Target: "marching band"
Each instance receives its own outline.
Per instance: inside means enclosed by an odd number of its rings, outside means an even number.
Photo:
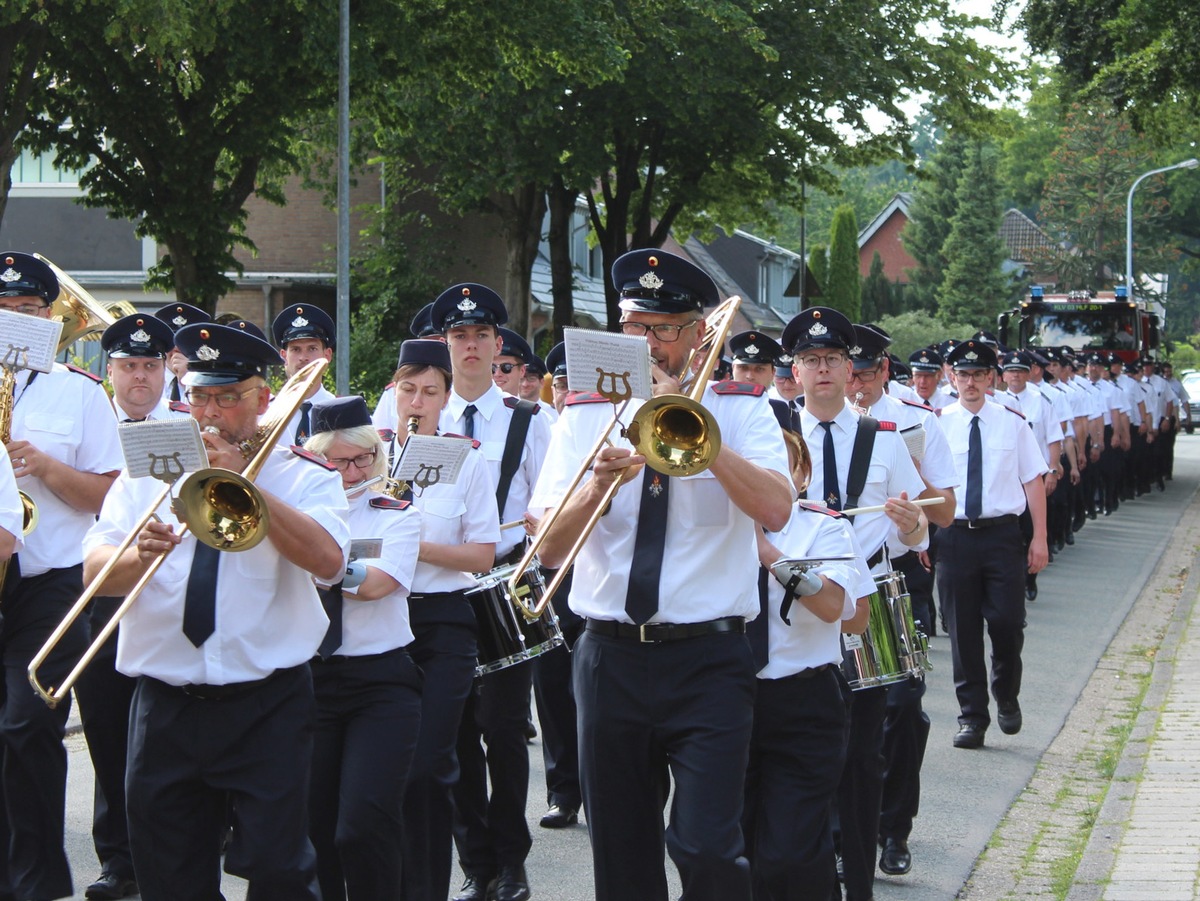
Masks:
[[[776,340],[755,330],[728,335],[737,308],[693,262],[660,250],[634,250],[613,264],[625,341],[644,341],[652,387],[643,398],[617,392],[618,374],[603,371],[580,392],[561,343],[543,358],[509,328],[503,298],[476,282],[452,285],[417,315],[377,409],[321,387],[334,351],[334,320],[309,303],[284,308],[266,336],[246,320],[219,325],[187,303],[102,321],[111,400],[97,377],[58,363],[36,370],[11,343],[0,364],[0,561],[0,645],[6,661],[0,720],[0,901],[65,898],[75,891],[64,848],[67,719],[73,682],[95,775],[93,837],[99,868],[87,899],[218,900],[221,870],[247,878],[250,899],[525,901],[537,893],[527,874],[528,721],[535,701],[544,742],[548,830],[587,822],[597,901],[666,901],[668,855],[689,901],[870,901],[876,872],[907,874],[929,721],[921,707],[929,639],[947,636],[960,715],[952,746],[968,751],[1022,728],[1020,697],[1026,606],[1038,599],[1037,575],[1088,523],[1168,481],[1183,399],[1154,361],[1051,346],[1008,351],[986,332],[896,358],[885,330],[819,306],[800,312]],[[127,468],[121,445],[145,423],[189,420],[208,467],[138,478]],[[35,255],[0,252],[0,337],[15,315],[51,320],[62,274]],[[287,383],[273,398],[266,377],[281,365]],[[728,341],[731,378],[713,381]]]

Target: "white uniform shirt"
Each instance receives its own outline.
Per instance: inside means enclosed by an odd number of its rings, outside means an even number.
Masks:
[[[478,399],[468,402],[452,390],[447,407],[441,413],[440,428],[444,431],[466,436],[464,410],[472,402],[475,406],[473,438],[480,441],[483,454],[488,464],[493,486],[499,482],[501,464],[509,427],[514,411],[504,403],[506,395],[493,384]],[[522,519],[529,506],[529,500],[541,469],[550,440],[550,422],[539,411],[531,417],[520,462],[511,482],[504,509],[500,513],[500,522],[510,522]],[[519,528],[504,530],[496,548],[497,557],[504,556],[524,540],[525,532]]]
[[[865,485],[857,502],[858,506],[880,506],[890,497],[899,497],[901,492],[907,492],[910,499],[915,499],[926,488],[898,431],[881,430],[876,433]],[[846,404],[833,421],[834,449],[839,479],[838,491],[843,507],[848,507],[847,482],[859,416]],[[824,483],[824,448],[825,430],[818,419],[806,408],[801,415],[801,429],[812,460],[812,478],[807,492],[810,499],[825,503],[830,493]],[[853,527],[866,558],[873,557],[894,530],[893,522],[882,512],[857,515],[854,519]],[[887,570],[886,562],[880,562],[872,570],[882,572]]]
[[[221,553],[217,579],[215,632],[197,649],[183,633],[182,624],[187,585],[197,540],[189,531],[167,557],[122,622],[118,640],[117,669],[128,676],[146,675],[170,684],[231,684],[261,679],[278,669],[296,666],[313,658],[329,623],[310,573],[282,558],[268,538],[248,551]],[[338,473],[281,447],[274,448],[255,483],[314,519],[348,555],[350,534],[346,521],[347,502]],[[103,545],[118,545],[162,491],[162,483],[152,478],[131,479],[124,471],[109,492],[99,518],[82,543],[86,552]],[[167,500],[155,510],[161,519],[181,530]]]
[[[394,383],[389,383],[381,394],[372,416],[373,425],[379,430],[389,430],[395,433],[400,431],[399,427]]]
[[[759,613],[756,523],[736,506],[710,470],[694,476],[671,478],[660,590],[660,607],[650,622],[693,623],[734,615],[751,619]],[[569,604],[582,617],[630,622],[625,605],[643,489],[641,474],[618,490],[608,513],[603,515],[576,560]],[[786,447],[770,404],[761,396],[715,394],[711,382],[701,401],[719,424],[723,444],[749,461],[784,476],[791,486]],[[529,506],[535,511],[554,508],[562,502],[565,491],[602,430],[612,421],[613,406],[605,402],[566,405],[555,429],[544,468]],[[624,418],[629,423],[642,401],[632,400]],[[615,429],[610,437],[616,446],[631,447]]]
[[[889,380],[885,387],[885,394],[899,400],[906,400],[914,403],[923,404],[925,403],[916,390],[908,386],[893,380]]]
[[[91,378],[55,363],[51,372],[33,373],[27,370],[17,374],[12,426],[14,440],[26,440],[51,457],[79,471],[93,473],[118,472],[124,465],[113,408],[104,387]],[[68,568],[83,560],[82,539],[96,519],[94,514],[78,510],[58,497],[38,478],[25,476],[18,479],[18,487],[29,495],[38,507],[39,525],[26,539],[20,560],[21,573],[26,577],[36,576],[55,568]]]
[[[823,564],[814,570],[845,590],[841,619],[851,619],[855,615],[857,598],[867,596],[875,590],[874,582],[865,572],[858,543],[848,519],[807,509],[794,503],[791,518],[780,532],[767,532],[767,539],[787,558],[814,558],[855,554],[859,562]],[[779,615],[785,587],[773,576],[769,576],[767,601],[769,662],[757,675],[763,679],[783,678],[812,667],[841,663],[840,619],[827,624],[810,611],[799,597],[795,598],[788,612],[789,626]]]
[[[400,586],[393,592],[374,601],[357,600],[354,589],[343,589],[342,643],[334,653],[350,656],[377,654],[410,644],[414,639],[409,623],[408,598],[413,581],[421,534],[421,515],[413,504],[404,509],[371,507],[370,500],[380,495],[368,489],[349,499],[349,514],[347,520],[351,537],[361,539],[382,539],[382,556],[378,558],[360,558],[360,562],[383,572],[396,580]]]
[[[1022,513],[1028,503],[1023,487],[1025,483],[1048,471],[1043,455],[1024,419],[999,405],[985,403],[979,413],[982,450],[982,519]],[[953,454],[963,489],[956,493],[956,519],[966,519],[965,507],[967,491],[969,436],[973,414],[957,402],[943,411],[940,421]]]
[[[145,418],[145,421],[164,421],[174,419],[191,418],[191,414],[186,410],[173,410],[170,406],[172,402],[165,399],[161,399]],[[119,424],[137,421],[121,406],[119,401],[113,398],[113,407]]]
[[[1020,392],[1006,391],[1005,395],[1014,402],[1016,411],[1023,415],[1038,444],[1045,462],[1053,468],[1057,468],[1057,462],[1051,460],[1050,445],[1063,440],[1063,433],[1060,425],[1053,418],[1053,411],[1042,394],[1029,386]]]
[[[23,545],[24,513],[10,459],[7,454],[0,454],[0,527],[15,537],[14,553],[21,552]]]
[[[280,444],[287,446],[296,444],[296,431],[300,424],[303,411],[299,406],[291,417],[282,433]],[[320,385],[315,393],[303,402],[315,405],[337,399],[335,395]],[[310,427],[309,436],[311,436],[311,407],[310,410]],[[271,411],[268,407],[267,418],[271,417]],[[273,407],[275,401],[271,401]]]

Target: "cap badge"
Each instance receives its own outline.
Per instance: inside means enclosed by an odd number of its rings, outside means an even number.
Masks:
[[[23,275],[10,267],[0,274],[0,281],[7,283],[15,282],[21,279]]]
[[[862,348],[856,345],[849,348],[848,352],[850,356],[859,356],[862,352]]]
[[[648,271],[639,278],[639,283],[643,288],[656,291],[660,289],[664,286],[665,282],[653,272]]]
[[[970,351],[964,354],[964,359],[970,361],[974,361],[978,359],[978,355],[975,351]]]
[[[187,325],[188,321],[186,317],[180,315],[175,317],[171,320],[172,324],[178,327],[182,327]]]
[[[818,322],[812,325],[808,330],[809,337],[818,337],[827,334],[829,328]]]
[[[781,365],[791,365],[793,361],[793,356],[785,354],[780,357],[779,361]]]
[[[151,342],[151,335],[143,329],[139,329],[130,335],[130,340],[136,343],[146,344]]]
[[[926,363],[930,362],[929,358],[926,354],[922,354],[919,358],[919,362]]]
[[[201,345],[196,352],[197,357],[202,361],[209,362],[218,359],[220,355],[219,351],[206,345]]]
[[[469,312],[476,309],[477,305],[474,301],[468,298],[465,298],[457,304],[457,309],[463,312]]]
[[[292,328],[303,328],[309,324],[308,320],[307,320],[300,316],[297,316],[290,324]]]
[[[759,354],[759,350],[756,345],[750,344],[745,347],[745,353],[749,356],[756,356]]]

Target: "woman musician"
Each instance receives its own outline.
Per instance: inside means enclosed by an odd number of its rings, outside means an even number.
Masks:
[[[402,896],[407,901],[446,901],[451,875],[452,811],[451,788],[458,776],[456,741],[464,704],[473,682],[477,655],[475,615],[465,592],[477,586],[473,573],[491,569],[500,535],[495,493],[486,461],[476,446],[468,455],[457,482],[422,486],[418,479],[411,488],[412,502],[421,512],[422,521],[418,560],[409,601],[409,619],[415,638],[409,650],[425,677],[420,730],[404,802]],[[407,426],[405,434],[396,436],[393,456],[398,460],[410,435],[436,436],[440,413],[448,402],[452,377],[449,352],[444,342],[416,338],[403,343],[394,380],[398,422]]]
[[[370,901],[397,897],[401,867],[401,813],[405,785],[420,725],[421,673],[406,650],[413,638],[408,619],[408,597],[414,578],[422,518],[411,503],[387,495],[371,482],[385,475],[387,454],[362,396],[348,396],[313,406],[306,450],[320,456],[339,472],[349,505],[348,524],[352,539],[377,540],[380,544],[349,564],[342,582],[320,590],[331,625],[311,665],[317,708],[310,786],[309,833],[317,854],[318,876],[323,897],[332,901]]]
[[[748,628],[759,668],[743,821],[756,901],[833,898],[835,867],[830,811],[845,759],[850,690],[841,669],[842,651],[840,636],[842,621],[854,617],[857,597],[870,595],[875,589],[848,519],[828,508],[800,500],[794,504],[790,520],[781,531],[759,534],[759,559],[764,569],[759,587],[763,610]],[[795,485],[801,493],[809,480],[808,454],[800,433],[787,428],[787,404],[771,401],[783,425]],[[796,580],[785,568],[772,575],[771,565],[783,558],[830,558],[852,556],[854,561],[832,561],[813,567]]]

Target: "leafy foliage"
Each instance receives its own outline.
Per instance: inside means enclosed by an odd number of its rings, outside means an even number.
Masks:
[[[862,283],[861,294],[861,310],[864,321],[874,321],[892,312],[892,294],[891,285],[884,272],[884,267],[881,255],[876,250],[873,255],[868,276]]]
[[[967,144],[966,137],[956,133],[948,137],[929,160],[923,171],[923,178],[918,183],[910,210],[908,224],[902,233],[902,243],[918,265],[910,273],[911,283],[907,298],[908,305],[932,312],[936,310],[943,280],[949,263],[943,252],[958,205],[957,194],[959,180],[964,167]]]
[[[831,230],[828,285],[822,304],[841,311],[853,322],[861,322],[861,290],[859,270],[859,258],[857,238],[858,228],[853,208],[843,204],[835,213]]]

